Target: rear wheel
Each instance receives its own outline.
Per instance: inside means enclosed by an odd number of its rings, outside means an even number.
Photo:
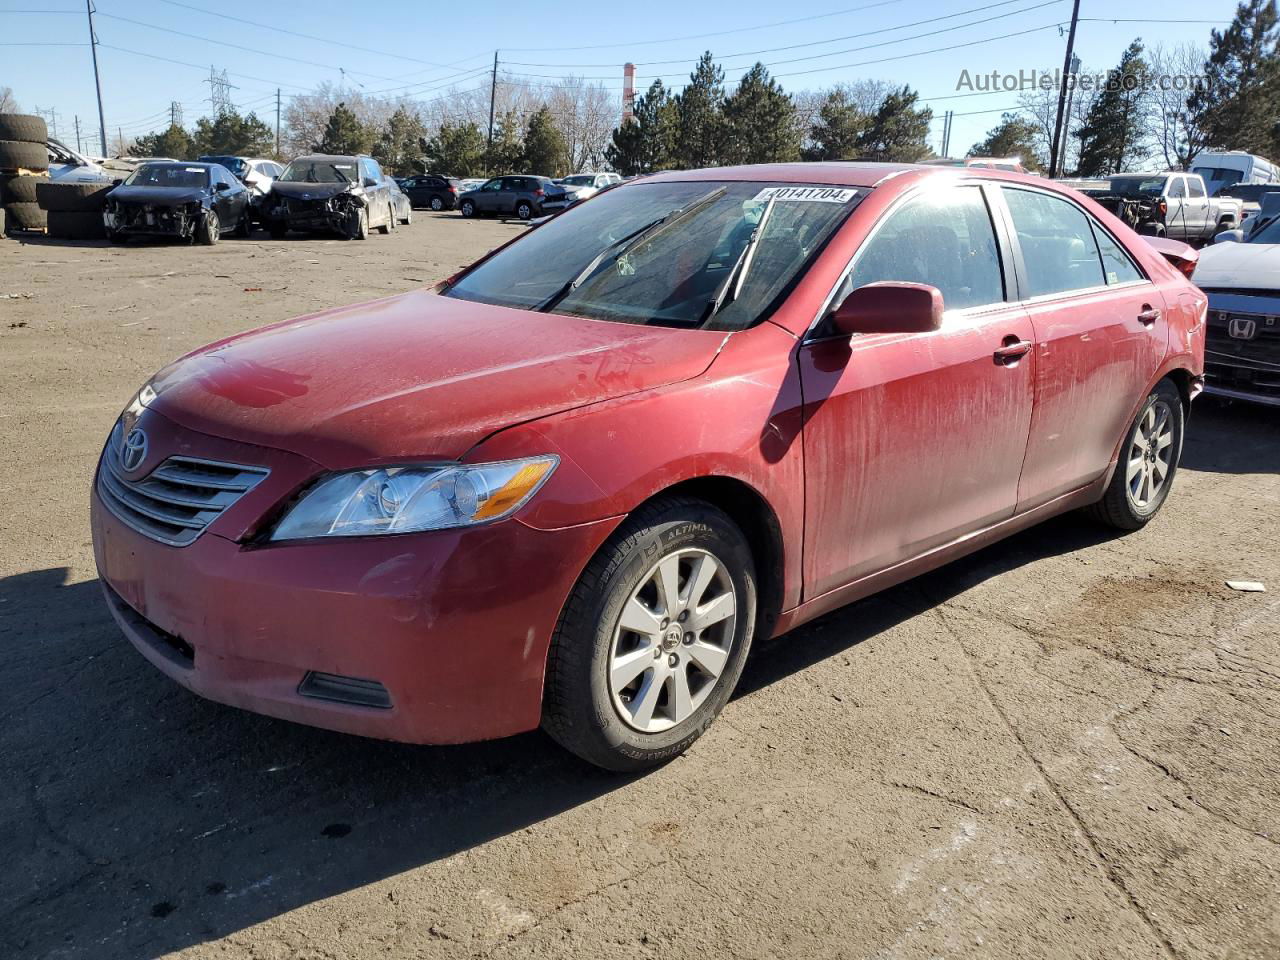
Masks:
[[[1184,414],[1180,393],[1170,381],[1162,380],[1147,398],[1126,435],[1114,475],[1102,499],[1090,508],[1093,516],[1102,523],[1124,530],[1135,530],[1144,526],[1159,510],[1167,498],[1179,463],[1183,440]]]
[[[548,654],[543,724],[548,733],[566,748],[592,763],[611,770],[636,771],[665,762],[682,753],[705,731],[724,706],[738,681],[752,640],[756,609],[755,565],[746,539],[725,513],[709,504],[686,497],[656,501],[633,514],[587,565],[564,608]]]
[[[443,199],[439,196],[433,196],[430,201],[430,209],[437,212],[443,211],[445,206]]]
[[[515,210],[517,218],[524,220],[532,219],[533,209],[530,203],[526,201],[520,201],[517,205]]]

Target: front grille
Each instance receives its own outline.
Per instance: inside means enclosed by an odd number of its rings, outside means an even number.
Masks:
[[[268,469],[180,456],[169,457],[140,480],[127,480],[120,462],[120,452],[123,428],[118,421],[104,450],[98,473],[97,490],[103,502],[114,515],[133,529],[155,540],[174,546],[187,546],[225,510],[268,475]]]

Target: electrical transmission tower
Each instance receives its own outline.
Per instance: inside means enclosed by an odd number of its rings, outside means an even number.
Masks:
[[[170,106],[171,126],[177,126],[181,127],[183,124],[183,109],[182,104],[176,101],[172,101]]]
[[[210,76],[206,82],[210,83],[211,93],[210,100],[212,111],[215,116],[222,116],[235,111],[234,105],[231,98],[231,90],[239,88],[229,83],[226,69],[218,73],[212,65],[210,71]]]

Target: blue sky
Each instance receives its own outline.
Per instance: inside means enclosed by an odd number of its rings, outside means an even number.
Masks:
[[[450,87],[486,86],[495,48],[504,70],[530,78],[576,75],[597,78],[621,95],[622,62],[636,62],[639,90],[656,74],[678,87],[703,49],[713,51],[732,83],[755,59],[764,61],[787,90],[822,87],[863,77],[910,84],[935,108],[934,147],[939,145],[944,109],[955,110],[951,153],[962,153],[1017,102],[1017,94],[1001,91],[956,97],[960,73],[1012,72],[1061,66],[1071,0],[861,0],[819,0],[795,5],[746,0],[714,5],[675,0],[646,0],[644,4],[547,1],[533,6],[480,3],[442,7],[404,0],[360,3],[349,0],[311,0],[295,5],[233,5],[206,0],[96,0],[99,53],[108,137],[139,135],[166,125],[170,101],[180,101],[188,125],[209,109],[209,67],[228,70],[235,105],[273,121],[277,86],[286,98],[326,80],[374,92],[390,90],[429,100]],[[0,0],[0,86],[10,86],[24,109],[56,110],[59,137],[75,146],[73,119],[78,114],[87,152],[96,152],[97,117],[85,10],[77,0]],[[1135,35],[1149,44],[1207,43],[1210,27],[1227,25],[1235,9],[1234,0],[1139,0],[1131,4],[1083,0],[1076,50],[1089,70],[1111,67]]]

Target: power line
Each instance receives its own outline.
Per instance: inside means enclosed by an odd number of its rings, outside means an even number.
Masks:
[[[1024,0],[998,0],[998,2],[985,4],[942,16],[938,16],[868,31],[784,46],[725,54],[720,58],[725,60],[746,56],[754,56],[810,47],[863,37],[873,36],[950,19],[1009,5]],[[618,66],[613,63],[533,63],[517,61],[505,61],[508,65],[542,67],[611,68]],[[694,63],[700,58],[696,57],[662,61],[636,61],[635,66],[642,67]],[[1038,6],[1046,6],[1054,2],[1063,2],[1063,0],[1050,0]],[[1008,16],[1027,11],[1011,11],[1003,15]],[[961,29],[964,25],[959,25],[949,29]],[[847,51],[834,51],[833,54]]]
[[[814,21],[872,9],[903,2],[906,0],[880,0],[878,2],[827,13],[720,31],[656,40],[637,41],[633,40],[616,43],[579,46],[527,48],[508,48],[516,52],[547,52],[615,49],[623,47],[630,48],[722,36]]]

